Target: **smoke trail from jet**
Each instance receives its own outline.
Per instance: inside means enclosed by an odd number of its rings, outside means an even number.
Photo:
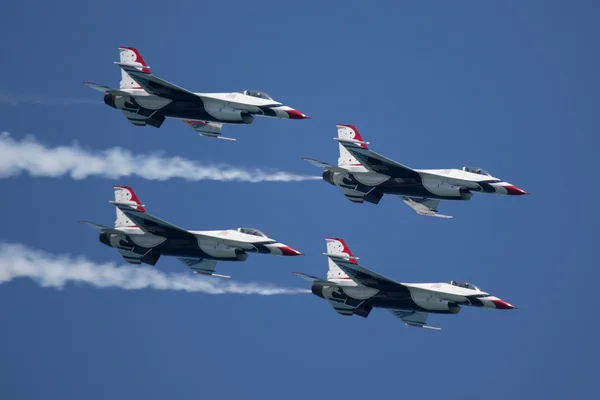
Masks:
[[[102,101],[88,99],[61,97],[54,97],[37,94],[15,94],[4,92],[0,92],[0,104],[15,106],[23,104],[46,105],[54,106],[69,105],[93,105],[102,104]]]
[[[203,277],[190,273],[163,273],[152,267],[132,266],[118,266],[113,263],[98,264],[84,258],[67,255],[55,255],[19,244],[5,243],[0,242],[0,284],[19,278],[29,278],[37,282],[40,286],[61,289],[69,282],[76,284],[86,284],[98,288],[118,288],[126,290],[152,289],[157,290],[169,290],[213,294],[280,295],[286,295],[309,293],[309,290],[301,289],[283,288],[261,283],[238,283],[218,278]],[[182,268],[186,268],[182,263]]]
[[[31,136],[19,141],[12,138],[8,132],[1,132],[0,137],[0,178],[6,178],[25,173],[35,177],[59,177],[67,175],[76,180],[80,180],[93,176],[114,179],[125,177],[138,177],[149,180],[163,181],[169,179],[178,178],[190,181],[211,180],[215,181],[264,182],[293,182],[322,179],[316,176],[301,175],[280,171],[271,171],[255,168],[239,168],[224,164],[205,164],[179,157],[165,157],[160,154],[134,154],[123,148],[115,147],[101,151],[84,150],[75,143],[69,146],[48,147]]]

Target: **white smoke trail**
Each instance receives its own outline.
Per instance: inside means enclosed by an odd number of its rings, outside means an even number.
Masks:
[[[0,137],[0,178],[12,177],[24,172],[36,177],[58,177],[66,175],[77,180],[93,176],[115,179],[132,176],[161,181],[173,178],[179,178],[189,181],[211,180],[218,181],[263,182],[286,182],[316,180],[322,179],[316,176],[299,175],[281,171],[266,171],[261,169],[239,168],[223,164],[205,164],[179,157],[164,157],[159,154],[133,154],[125,149],[116,147],[101,151],[91,151],[83,149],[76,144],[69,146],[48,147],[31,137],[18,141],[12,138],[8,132],[1,132]]]
[[[211,277],[201,277],[190,273],[163,273],[154,268],[148,267],[117,266],[113,263],[98,264],[81,257],[75,257],[68,255],[55,255],[18,244],[0,243],[0,284],[19,278],[29,278],[35,281],[41,286],[62,289],[68,282],[86,284],[99,288],[115,287],[127,290],[152,289],[159,290],[170,290],[202,293],[207,294],[240,294],[273,295],[310,293],[309,290],[301,289],[283,288],[261,283],[238,283]]]
[[[74,105],[101,104],[103,101],[77,98],[57,97],[53,97],[36,94],[16,94],[4,92],[0,92],[0,104],[15,106],[22,104],[51,105],[61,106],[62,105]]]

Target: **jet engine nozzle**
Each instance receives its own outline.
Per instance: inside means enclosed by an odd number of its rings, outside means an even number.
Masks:
[[[113,94],[107,93],[105,93],[104,98],[104,103],[109,106],[113,108],[117,109],[117,107],[115,101],[115,97],[117,97]]]
[[[353,314],[365,318],[367,318],[370,312],[372,311],[373,307],[369,305],[369,306],[360,307],[353,310]]]
[[[334,179],[333,181],[334,173],[334,172],[330,170],[325,170],[322,175],[323,180],[329,183],[330,184],[335,186]]]
[[[105,245],[109,247],[113,247],[110,242],[110,238],[111,234],[106,232],[101,232],[99,235],[99,241]]]
[[[323,294],[324,283],[314,282],[311,288],[311,292],[315,295],[321,298],[325,299],[325,298]]]

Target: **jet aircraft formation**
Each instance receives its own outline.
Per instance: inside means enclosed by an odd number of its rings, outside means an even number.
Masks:
[[[378,204],[384,194],[397,196],[418,214],[449,219],[454,217],[438,213],[440,200],[470,200],[474,193],[523,195],[527,192],[477,167],[464,167],[460,169],[413,169],[370,150],[354,125],[337,124],[339,156],[337,166],[308,158],[303,159],[323,169],[323,180],[337,187],[352,202]],[[308,119],[306,115],[275,100],[264,92],[251,90],[226,93],[195,93],[154,76],[139,51],[132,47],[119,47],[120,61],[115,63],[121,68],[121,81],[118,89],[87,82],[87,86],[104,93],[104,103],[122,112],[131,123],[137,126],[161,127],[166,118],[181,120],[204,137],[235,140],[221,135],[223,124],[251,124],[256,116],[284,119]],[[114,186],[114,203],[116,210],[116,219],[113,227],[80,221],[99,231],[99,242],[117,250],[128,263],[155,266],[161,256],[175,257],[197,274],[228,278],[215,272],[218,261],[245,261],[251,253],[285,256],[299,256],[301,252],[268,236],[256,228],[194,231],[185,229],[148,214],[133,188],[126,186]],[[409,326],[440,330],[427,324],[428,314],[457,314],[465,306],[499,309],[515,309],[513,305],[481,290],[473,284],[457,281],[430,283],[400,283],[359,265],[345,241],[340,238],[326,238],[326,245],[329,269],[325,279],[298,272],[293,274],[311,282],[312,293],[328,301],[339,314],[347,316],[357,315],[366,318],[374,308],[385,308]]]

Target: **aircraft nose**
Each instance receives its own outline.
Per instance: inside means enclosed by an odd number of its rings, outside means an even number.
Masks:
[[[500,184],[495,186],[497,193],[511,195],[528,195],[529,193],[509,183],[504,182]]]
[[[284,244],[278,244],[275,246],[271,247],[271,252],[276,255],[291,256],[296,256],[303,255],[302,253]]]
[[[492,299],[491,301],[494,305],[496,309],[513,309],[518,308],[503,300],[496,298],[497,299]]]
[[[284,111],[288,114],[288,118],[291,119],[304,119],[311,118],[306,115],[294,109],[289,109],[291,110],[286,110]]]

